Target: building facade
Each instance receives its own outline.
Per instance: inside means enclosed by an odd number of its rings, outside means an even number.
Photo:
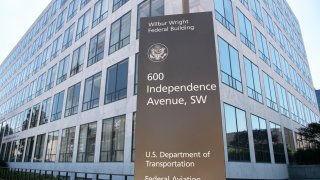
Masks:
[[[140,17],[158,16],[182,13],[182,0],[52,0],[5,60],[0,67],[0,114],[1,136],[0,158],[8,162],[10,167],[87,172],[123,174],[134,174],[135,133],[137,88],[137,65],[139,61],[139,39]],[[299,148],[307,148],[308,144],[297,132],[298,128],[313,122],[319,122],[319,111],[300,28],[299,23],[285,0],[190,0],[190,13],[209,11],[213,13],[219,80],[224,138],[224,143],[227,178],[248,179],[288,179],[287,165],[293,162],[292,153]]]

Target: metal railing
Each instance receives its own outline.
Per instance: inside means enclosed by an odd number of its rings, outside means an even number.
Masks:
[[[47,170],[34,169],[12,168],[8,168],[0,167],[0,179],[11,180],[77,180],[81,179],[86,180],[114,180],[112,179],[121,180],[134,180],[134,175],[124,174],[117,174],[97,173],[83,172],[69,171]]]

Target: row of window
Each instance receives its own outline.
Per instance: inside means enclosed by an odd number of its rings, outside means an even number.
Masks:
[[[304,125],[311,122],[315,122],[319,121],[319,117],[292,95],[291,93],[286,91],[282,86],[277,83],[275,88],[274,82],[272,78],[263,72],[263,78],[266,101],[266,105],[270,108],[278,111],[285,116]],[[9,135],[13,133],[47,123],[50,118],[53,121],[61,118],[62,114],[63,101],[64,97],[64,90],[54,96],[52,106],[50,107],[51,98],[46,99],[41,105],[37,104],[23,112],[20,113],[5,121],[3,127],[7,126],[4,135]],[[13,104],[17,107],[39,95],[44,91],[51,89],[54,85],[62,82],[66,79],[68,72],[72,75],[78,72],[81,68],[83,60],[79,64],[79,54],[83,54],[83,50],[84,44],[74,51],[73,57],[77,60],[73,59],[73,63],[78,65],[68,71],[68,58],[62,59],[59,64],[58,73],[56,73],[57,65],[52,66],[48,71],[45,81],[45,73],[39,76],[38,80],[35,80],[19,93],[19,96]],[[221,81],[233,88],[241,92],[243,91],[239,61],[238,52],[219,36],[218,41],[221,66]],[[124,60],[108,68],[107,75],[104,102],[106,104],[126,97],[127,93],[128,60]],[[247,91],[249,97],[263,104],[263,99],[258,67],[244,56],[245,73],[247,82]],[[83,111],[97,107],[99,104],[101,73],[99,73],[90,77],[85,80],[84,95],[82,106]],[[65,117],[78,113],[81,82],[68,89],[67,100],[65,106]],[[276,100],[276,87],[278,92],[279,101]],[[137,79],[135,75],[135,93],[136,93]],[[136,56],[136,65],[135,74],[137,73],[137,62],[138,56]],[[30,112],[31,116],[30,125],[29,124]],[[51,117],[49,113],[50,108],[51,108]]]
[[[94,162],[96,144],[97,128],[97,122],[92,122],[90,123],[80,125],[79,132],[78,141],[76,141],[76,127],[72,127],[66,128],[61,131],[58,130],[44,134],[21,139],[6,143],[2,143],[0,155],[0,159],[9,162],[43,162],[43,158],[45,162],[73,162],[73,158],[76,142],[78,143],[76,154],[75,156],[76,162]],[[126,116],[122,115],[120,116],[114,117],[102,120],[102,124],[100,148],[100,162],[122,162],[124,158],[125,128]],[[132,120],[135,122],[135,112]],[[58,153],[58,146],[60,150]],[[134,151],[134,145],[132,147]],[[59,136],[60,131],[61,135]]]
[[[286,11],[289,9],[286,4],[283,0],[281,0],[282,3],[279,3],[277,8],[276,2],[273,0],[264,0],[264,5],[265,3],[266,8],[270,9],[270,4],[271,6],[271,10],[275,19],[277,20],[282,27],[282,28],[296,45],[302,55],[303,54],[305,58],[306,56],[304,47],[302,43],[301,36],[296,35],[298,34],[301,35],[299,26],[296,22],[295,18],[287,13]],[[261,5],[259,0],[250,0],[251,12],[251,13],[255,19],[259,22],[261,26],[266,26],[268,32],[271,36],[274,39],[278,38],[281,47],[282,49],[284,45],[282,39],[282,33],[279,27],[274,23],[276,27],[276,31],[275,32],[272,24],[272,20],[270,16],[267,12]],[[249,5],[248,1],[246,1],[240,0],[240,1],[249,11]],[[283,15],[282,10],[286,12],[286,16]],[[266,22],[265,25],[263,22],[263,18]],[[276,32],[277,38],[275,35]],[[277,33],[280,32],[281,34]]]
[[[247,93],[249,97],[258,102],[263,104],[263,98],[261,84],[259,79],[263,79],[264,90],[266,99],[265,101],[267,106],[272,109],[279,112],[283,115],[291,119],[304,125],[313,122],[319,122],[319,116],[311,110],[299,100],[294,97],[291,93],[284,89],[284,87],[277,83],[267,74],[263,72],[262,78],[260,78],[259,72],[259,68],[246,57],[244,55],[243,59],[244,63],[245,74],[247,85]],[[240,66],[239,54],[237,50],[220,37],[218,37],[219,58],[220,62],[221,78],[221,82],[240,92],[243,92],[242,77],[241,73]],[[307,94],[309,98],[311,95],[315,102],[316,98],[310,87],[310,93]],[[276,96],[276,88],[278,93],[278,102]],[[291,116],[289,113],[289,106],[290,110]],[[304,86],[302,83],[300,87]]]
[[[274,40],[278,42],[283,51],[287,53],[289,58],[292,60],[305,76],[311,83],[311,74],[307,64],[299,54],[295,50],[288,39],[285,37],[279,27],[274,23],[273,23],[272,19],[267,12],[263,10],[264,14],[265,24],[266,28],[270,35]],[[231,0],[215,0],[215,18],[231,32],[235,35],[236,33],[234,21],[232,8],[232,4]],[[256,52],[256,48],[254,40],[254,34],[251,22],[237,7],[237,14],[239,26],[240,38],[242,43],[243,43],[250,49],[255,53]],[[268,51],[268,45],[267,41],[264,35],[256,28],[256,36],[258,44],[258,51],[259,57],[263,60],[270,66],[270,59]],[[258,0],[251,0],[252,3],[253,13],[255,8],[259,15],[259,20],[261,21],[261,25],[264,26],[262,21],[262,17],[260,8],[260,4]],[[294,44],[298,45],[299,43],[292,38],[292,42],[296,42]],[[276,31],[274,30],[274,26],[276,27]],[[273,47],[270,43],[269,47]],[[246,1],[241,1],[244,2],[249,3]],[[258,7],[256,7],[258,3]]]
[[[71,0],[68,6],[65,7],[67,0],[54,0],[51,7],[47,8],[47,10],[43,12],[41,17],[38,19],[41,19],[33,24],[35,24],[31,29],[28,34],[24,37],[18,47],[13,51],[12,55],[8,57],[6,62],[0,69],[0,74],[13,62],[12,60],[17,58],[24,50],[29,48],[23,48],[29,46],[30,42],[32,42],[33,38],[37,36],[40,31],[46,27],[46,26],[57,14],[59,7],[59,2],[61,11],[57,18],[57,22],[53,21],[53,23],[49,25],[50,33],[54,28],[58,30],[62,28],[64,21],[68,21],[73,18],[76,14],[80,3],[80,10],[84,8],[91,0]],[[94,6],[94,13],[92,23],[93,27],[100,23],[104,19],[106,18],[108,10],[109,0],[98,0]],[[120,8],[120,7],[130,0],[113,0],[113,12]],[[41,33],[40,37],[43,35]]]
[[[296,138],[296,147],[295,149],[294,138],[292,130],[288,129],[270,121],[268,122],[264,119],[253,114],[250,114],[249,119],[246,118],[246,112],[238,108],[228,104],[224,103],[224,113],[226,129],[227,148],[228,156],[228,161],[234,161],[251,162],[248,131],[247,124],[251,122],[253,140],[249,139],[253,141],[255,158],[255,162],[260,163],[271,163],[271,156],[274,156],[274,163],[286,163],[285,150],[284,144],[286,144],[286,148],[288,156],[289,163],[293,163],[293,154],[296,149],[303,148],[307,148],[308,144],[306,141],[302,140],[302,136],[295,132]],[[273,154],[271,154],[271,147],[273,150]]]
[[[3,131],[3,136],[9,135],[48,123],[50,121],[58,120],[62,118],[63,106],[64,108],[64,118],[78,113],[81,109],[79,106],[80,93],[81,89],[81,82],[80,82],[68,88],[66,94],[66,100],[64,105],[65,90],[64,90],[46,99],[41,103],[36,104],[31,108],[25,110],[2,123]],[[107,69],[104,105],[127,97],[127,89],[128,67],[128,58],[116,64],[111,66]],[[99,72],[85,80],[83,92],[82,111],[90,110],[99,106],[100,99],[101,79],[102,72]]]
[[[52,44],[47,46],[44,50],[19,73],[15,79],[4,88],[0,94],[0,100],[5,98],[20,85],[34,75],[50,61],[59,55],[59,52],[71,46],[74,35],[74,23],[68,28],[66,29],[62,40],[62,34],[54,40]],[[129,12],[111,24],[111,28],[109,46],[109,54],[114,52],[129,44],[130,43],[131,13]],[[91,38],[89,46],[87,65],[88,67],[104,58],[106,29],[105,29],[100,32]],[[164,11],[164,0],[146,0],[138,5],[138,19],[142,17],[158,15],[163,15]],[[72,68],[71,76],[81,71],[83,67],[86,45],[84,44],[73,53],[71,68]],[[88,22],[89,10],[79,18],[77,32],[79,32],[81,36],[76,35],[76,39],[84,35],[88,30],[88,24],[84,26],[84,21]],[[0,114],[5,114],[12,110],[13,104],[12,106],[12,101],[16,102],[17,94],[4,104],[2,106]],[[65,80],[67,76],[67,72],[68,66],[60,65],[59,63],[59,77],[62,77],[57,82],[57,84]],[[64,62],[68,65],[68,61],[72,58],[68,56],[64,58]],[[54,84],[46,84],[47,89],[51,89]],[[54,67],[50,72],[55,72]],[[137,33],[139,28],[137,26]]]
[[[224,103],[224,113],[226,132],[227,147],[228,157],[228,161],[236,161],[251,162],[248,131],[247,123],[251,122],[252,128],[252,140],[256,163],[271,163],[271,156],[274,156],[274,163],[286,163],[285,152],[285,143],[288,156],[289,163],[293,163],[293,152],[297,149],[302,148],[306,148],[310,145],[299,134],[295,133],[296,145],[294,143],[293,131],[272,122],[267,122],[265,119],[250,113],[250,120],[247,120],[245,111],[231,105]],[[0,154],[0,158],[6,161],[13,162],[43,162],[43,157],[45,162],[94,162],[96,144],[97,128],[97,122],[93,122],[80,125],[78,139],[77,144],[75,134],[77,127],[72,127],[47,133],[47,140],[46,134],[42,134],[5,143],[2,143]],[[124,160],[125,126],[126,116],[123,115],[102,120],[102,124],[100,150],[100,162],[120,162]],[[136,116],[133,112],[132,135],[132,154],[131,158],[134,162],[135,142],[135,132]],[[77,151],[73,154],[76,143],[77,145]],[[60,151],[56,152],[60,143]],[[272,148],[274,153],[270,154]],[[62,132],[60,137],[58,134]],[[269,143],[272,143],[270,147]],[[72,156],[75,154],[75,158]]]

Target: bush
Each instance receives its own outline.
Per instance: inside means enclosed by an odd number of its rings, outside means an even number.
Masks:
[[[0,161],[0,167],[7,167],[7,163],[5,161],[1,160]]]
[[[294,154],[295,160],[296,163],[300,165],[315,165],[315,164],[319,165],[320,163],[320,149],[307,149],[305,150],[299,150]]]

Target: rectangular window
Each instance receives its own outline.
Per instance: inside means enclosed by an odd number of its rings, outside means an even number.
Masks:
[[[13,142],[9,142],[6,144],[6,148],[3,160],[6,162],[10,161],[9,160],[10,155],[9,157],[10,154],[10,151],[12,143]]]
[[[66,49],[72,45],[74,30],[74,26],[76,25],[72,24],[69,28],[65,30],[64,35],[62,47],[62,51]]]
[[[29,120],[31,116],[31,108],[27,108],[29,109],[25,110],[24,114],[24,118],[22,127],[22,131],[27,130],[28,129],[29,121]]]
[[[87,33],[89,28],[89,21],[90,13],[90,9],[86,12],[79,18],[77,28],[75,40],[77,41],[79,39]]]
[[[135,69],[134,84],[134,95],[138,94],[137,93],[138,85],[138,67],[139,59],[139,55],[138,52],[135,56]]]
[[[130,0],[113,0],[113,12],[117,10],[118,9],[127,2]]]
[[[66,104],[65,111],[65,117],[73,115],[78,113],[78,108],[80,93],[81,82],[78,83],[68,88]]]
[[[93,162],[94,160],[95,147],[96,135],[97,122],[94,122],[86,124],[80,126],[80,130],[78,147],[77,158],[77,162]]]
[[[9,161],[11,162],[15,162],[17,149],[19,145],[19,140],[15,140],[17,141],[13,141],[13,143],[11,149]]]
[[[14,115],[16,116],[12,117],[11,122],[11,127],[12,125],[11,129],[13,134],[18,133],[16,132],[20,132],[20,114],[17,114],[19,115]]]
[[[287,117],[289,117],[289,113],[287,100],[286,95],[286,91],[282,86],[277,83],[277,85],[279,100],[280,110],[281,114],[282,114]]]
[[[122,116],[115,117],[104,120],[103,121],[103,125],[102,130],[100,158],[100,162],[122,162],[124,158],[124,151],[125,129],[125,120],[126,116],[122,114]]]
[[[164,14],[164,0],[146,0],[142,2],[138,5],[137,22],[137,29],[136,38],[138,39],[140,35],[140,18],[145,17],[163,16]]]
[[[217,21],[218,21],[230,31],[231,33],[235,34],[235,27],[233,14],[232,1],[230,0],[216,0],[214,1],[215,5],[215,17]]]
[[[41,49],[42,46],[44,45],[46,36],[48,35],[46,34],[47,32],[45,29],[40,35],[38,45],[38,50]]]
[[[310,123],[311,123],[310,118],[310,111],[308,107],[304,104],[303,106],[304,108],[305,117],[305,121],[303,125],[306,126]]]
[[[282,70],[279,57],[279,54],[276,48],[271,44],[270,45],[271,49],[270,47],[271,52],[273,65],[272,66],[274,70],[278,75],[282,76]]]
[[[298,122],[301,124],[304,124],[305,120],[304,112],[303,105],[301,102],[302,101],[297,100],[297,104],[299,120]]]
[[[40,134],[42,135],[38,135],[36,140],[35,151],[34,155],[33,162],[42,162],[43,158],[44,145],[45,141],[45,134]]]
[[[32,70],[34,61],[33,61],[28,64],[28,68],[26,78],[27,80],[30,76],[31,74],[32,76]]]
[[[72,0],[69,5],[68,13],[67,17],[67,21],[68,21],[74,17],[76,15],[77,11],[78,4],[78,0]]]
[[[224,40],[222,38],[218,37],[219,56],[221,72],[221,81],[227,85],[241,92],[242,92],[242,84],[240,68],[238,51],[235,49],[229,44]]]
[[[22,160],[24,152],[25,143],[26,139],[20,139],[19,144],[17,148],[16,162],[22,162]]]
[[[298,120],[298,113],[296,103],[295,97],[288,91],[288,98],[290,107],[291,117],[292,120],[298,122],[299,118]]]
[[[51,11],[51,16],[54,16],[56,13],[58,9],[58,2],[59,4],[58,0],[54,0]]]
[[[52,60],[56,57],[57,57],[58,54],[60,50],[62,35],[61,35],[53,41],[51,53],[51,60]]]
[[[136,112],[133,113],[132,128],[132,144],[131,157],[131,161],[134,162],[135,160],[135,153],[136,145],[135,147],[136,137],[135,133],[136,131]]]
[[[284,148],[283,141],[282,130],[280,126],[274,123],[270,122],[271,135],[272,139],[274,155],[275,163],[286,163]]]
[[[105,37],[106,30],[104,29],[92,38],[91,37],[89,48],[88,59],[87,66],[90,66],[95,63],[103,59],[104,55]]]
[[[48,133],[47,143],[47,147],[45,159],[46,162],[55,162],[56,158],[57,150],[58,139],[59,135],[59,131],[58,130],[53,132]]]
[[[61,83],[67,79],[68,70],[69,62],[69,58],[70,56],[69,55],[67,56],[59,62],[58,73],[57,77],[56,84],[57,85]]]
[[[263,10],[264,17],[265,23],[265,24],[267,31],[272,38],[275,39],[275,34],[274,30],[273,23],[271,16],[265,11],[267,10]]]
[[[42,102],[41,111],[40,119],[40,123],[39,123],[40,125],[45,124],[48,122],[50,114],[49,115],[50,111],[50,106],[51,98],[49,98],[47,99]]]
[[[41,54],[39,54],[34,60],[33,75],[37,73],[41,66]]]
[[[265,89],[266,101],[268,107],[276,111],[278,110],[277,102],[275,93],[274,80],[269,76],[265,73],[263,71],[264,88]]]
[[[250,162],[250,155],[249,144],[247,128],[246,117],[245,112],[239,109],[224,103],[224,112],[226,127],[227,147],[228,157],[228,161],[239,161]]]
[[[273,13],[274,17],[276,17],[279,21],[278,11],[277,10],[277,6],[274,0],[269,0],[271,1],[270,5],[271,3],[271,9]]]
[[[70,73],[70,77],[82,71],[83,67],[85,52],[86,44],[84,44],[82,45],[73,52],[71,67]]]
[[[34,137],[30,137],[27,139],[27,143],[25,153],[24,162],[31,162],[33,149],[34,143]]]
[[[80,9],[81,9],[91,1],[92,0],[81,0]]]
[[[8,132],[8,121],[4,121],[3,123],[4,131],[3,129],[4,133],[3,131],[3,137],[7,136]]]
[[[54,34],[56,21],[54,19],[52,22],[48,27],[47,38],[47,42],[50,38],[51,40],[51,38],[53,35]]]
[[[253,35],[251,22],[238,8],[238,19],[240,34],[240,38],[243,43],[254,52],[255,52],[255,48]]]
[[[276,36],[279,44],[281,48],[285,51],[284,43],[282,31],[280,29],[276,24],[275,27],[276,25],[276,29],[275,33],[276,31]]]
[[[112,23],[111,28],[110,35],[109,50],[109,54],[111,54],[116,51],[129,44],[130,42],[130,30],[131,24],[130,26],[131,20],[131,12],[128,12],[128,13],[124,15],[114,22]]]
[[[82,107],[82,111],[85,111],[99,106],[100,89],[101,81],[101,72],[98,73],[86,79],[85,83],[84,92],[83,103]]]
[[[57,20],[56,31],[57,32],[62,28],[65,20],[66,9],[64,9],[58,16]]]
[[[288,159],[290,164],[293,164],[294,162],[294,155],[295,149],[294,140],[293,133],[290,129],[284,128],[285,140],[287,149]]]
[[[256,162],[259,162],[270,163],[271,161],[269,146],[269,142],[267,128],[266,120],[261,118],[254,115],[251,115],[252,125],[253,136],[254,142],[254,146],[255,152]]]
[[[44,89],[45,75],[45,73],[43,73],[43,74],[39,76],[37,83],[36,97],[41,95]]]
[[[0,160],[4,160],[3,159],[5,153],[6,143],[2,143],[1,148],[0,156]]]
[[[94,27],[104,20],[107,17],[108,13],[108,2],[109,4],[108,0],[99,0],[94,6],[94,11],[93,16],[92,27]]]
[[[54,95],[52,107],[51,117],[51,121],[53,121],[57,120],[61,118],[63,103],[64,95],[64,91],[62,91]]]
[[[268,51],[268,44],[266,39],[264,35],[257,29],[256,28],[256,33],[258,45],[258,49],[259,57],[266,63],[270,66],[270,59]]]
[[[60,4],[60,8],[64,6],[64,4],[68,1],[66,0],[61,0]]]
[[[30,101],[35,97],[36,87],[37,83],[36,85],[36,80],[32,81],[29,85],[28,97],[27,101],[29,102]]]
[[[298,76],[295,69],[290,65],[289,67],[289,71],[293,80],[292,82],[293,82],[294,87],[297,91],[298,93],[300,90],[299,85]],[[302,82],[300,84],[303,91],[304,87],[304,83]],[[303,93],[304,96],[306,93]]]
[[[54,87],[55,78],[56,74],[56,66],[58,65],[55,65],[51,67],[48,71],[46,81],[45,91],[47,91],[52,88]]]
[[[50,45],[45,49],[44,49],[43,53],[41,66],[44,67],[49,61],[51,57],[51,45]]]
[[[62,134],[61,141],[60,149],[59,162],[72,162],[73,152],[74,147],[75,133],[76,128],[74,127],[70,127],[72,128],[67,128],[62,130]]]
[[[283,74],[286,81],[290,84],[292,84],[292,82],[289,71],[289,67],[288,63],[282,55],[280,55],[280,59],[283,69],[282,67],[283,71]]]
[[[247,86],[248,96],[257,101],[261,103],[263,103],[262,100],[262,92],[260,84],[259,70],[257,66],[250,61],[250,60],[245,57],[244,58],[245,68],[246,74]]]
[[[113,102],[127,97],[127,89],[128,69],[128,59],[125,60],[120,62],[112,66],[107,69],[106,87],[105,94],[105,104]]]
[[[256,20],[263,26],[263,22],[262,17],[261,9],[259,0],[251,0],[251,7],[252,13]]]
[[[30,128],[36,127],[38,124],[38,119],[40,111],[40,103],[39,103],[35,105],[34,105],[32,109],[31,119],[30,122]]]

